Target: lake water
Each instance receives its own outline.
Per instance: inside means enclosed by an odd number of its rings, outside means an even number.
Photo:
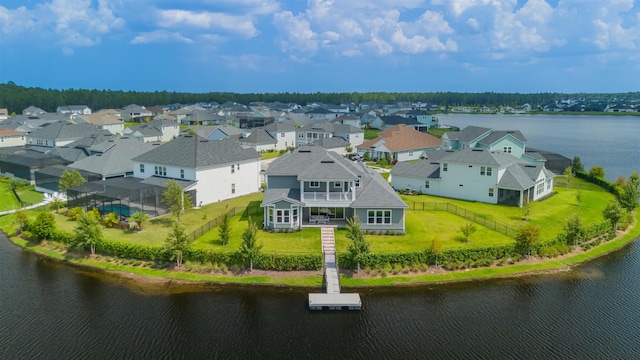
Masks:
[[[364,306],[361,311],[313,312],[306,309],[307,290],[287,288],[257,288],[237,286],[143,286],[99,272],[82,270],[28,253],[14,246],[3,237],[0,241],[0,359],[196,358],[229,359],[410,359],[443,358],[528,359],[639,358],[640,354],[640,255],[638,243],[569,271],[521,278],[416,287],[360,290]],[[569,157],[580,156],[586,166],[601,165],[609,173],[629,174],[633,168],[638,170],[640,118],[613,117],[610,124],[603,118],[563,116],[498,117],[458,116],[440,116],[440,122],[458,126],[471,124],[499,129],[521,129],[529,141],[529,145],[561,153]],[[619,144],[610,155],[592,160],[602,152],[595,144]]]

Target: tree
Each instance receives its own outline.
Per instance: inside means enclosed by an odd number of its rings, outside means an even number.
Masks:
[[[95,255],[95,246],[102,238],[102,228],[97,219],[89,213],[82,211],[77,218],[77,224],[75,228],[75,241],[74,246],[80,249],[84,249],[88,246],[92,255]]]
[[[438,264],[438,258],[442,253],[442,243],[440,237],[437,235],[433,237],[430,249],[431,251],[435,256],[435,265],[437,268]]]
[[[573,177],[573,170],[571,167],[567,167],[564,171],[564,175],[566,176],[566,180],[567,184],[566,185],[568,189],[571,181]]]
[[[29,216],[28,212],[22,209],[20,209],[15,212],[15,217],[14,222],[18,225],[19,229],[19,233],[21,233],[25,228],[29,222]]]
[[[253,260],[258,256],[263,245],[257,243],[257,227],[253,221],[249,218],[248,224],[242,235],[242,241],[239,250],[239,252],[244,261],[249,261],[250,265],[250,271],[254,270],[253,269]]]
[[[589,172],[589,175],[593,177],[598,178],[604,179],[605,177],[605,175],[604,168],[600,166],[595,166],[591,168]]]
[[[40,212],[37,216],[33,223],[29,227],[29,229],[37,239],[41,240],[45,240],[49,239],[53,236],[56,231],[55,217],[52,213],[48,212]]]
[[[348,219],[346,227],[347,232],[346,237],[352,240],[348,247],[348,252],[352,260],[357,263],[357,271],[360,272],[360,264],[366,257],[370,252],[370,244],[366,241],[364,233],[360,226],[360,220],[357,215],[353,217]]]
[[[567,242],[573,244],[574,246],[583,241],[585,234],[584,228],[582,226],[580,218],[577,214],[573,214],[568,218],[567,222],[564,227],[564,232]]]
[[[56,197],[55,199],[54,197],[50,203],[50,206],[54,208],[56,212],[56,214],[59,214],[59,210],[65,203],[64,201]]]
[[[165,248],[171,255],[171,260],[176,260],[176,266],[181,268],[183,261],[183,254],[188,248],[192,240],[187,236],[185,226],[176,220],[173,225],[172,229],[169,234],[165,242]]]
[[[65,170],[62,175],[59,181],[58,188],[60,192],[66,193],[68,189],[73,187],[78,186],[86,182],[86,179],[76,170],[69,171]]]
[[[148,214],[142,211],[135,211],[129,218],[129,220],[134,222],[136,223],[139,230],[142,230],[142,224],[146,221],[148,220],[149,216]]]
[[[531,225],[526,225],[518,228],[515,238],[516,242],[516,249],[518,249],[522,255],[531,255],[532,251],[535,247],[539,245],[540,239],[540,230],[537,226]]]
[[[369,151],[365,151],[365,153],[363,155],[363,161],[371,161],[371,156]]]
[[[464,239],[467,243],[470,242],[470,236],[477,230],[475,225],[469,222],[464,225],[460,227],[460,232],[462,232]]]
[[[523,220],[528,221],[530,220],[529,217],[531,213],[531,203],[530,201],[526,201],[522,206],[521,210],[523,215]]]
[[[584,171],[584,167],[579,156],[575,156],[572,161],[572,168],[574,172],[579,172]]]
[[[167,182],[167,186],[166,190],[162,194],[162,202],[167,205],[171,213],[177,216],[177,221],[180,222],[180,213],[184,212],[185,208],[189,208],[192,206],[191,199],[190,195],[185,193],[181,186],[179,185],[177,181],[172,179]]]
[[[619,192],[619,199],[621,206],[630,212],[634,212],[635,208],[639,206],[640,198],[640,189],[639,191],[640,180],[637,172],[635,170],[622,187],[622,188]]]
[[[611,222],[612,226],[612,229],[615,233],[619,220],[623,218],[625,214],[625,209],[621,206],[619,201],[613,200],[607,205],[603,211],[603,217]]]
[[[13,178],[9,181],[9,185],[12,191],[18,191],[16,190],[26,185],[26,182],[23,180],[17,178]]]
[[[579,208],[581,206],[582,198],[582,191],[578,190],[575,194],[575,197]]]
[[[218,231],[220,239],[222,245],[228,245],[229,240],[231,236],[231,229],[230,218],[227,212],[222,217],[220,222],[218,226]]]

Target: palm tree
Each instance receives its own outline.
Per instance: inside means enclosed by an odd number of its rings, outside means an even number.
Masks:
[[[146,213],[142,211],[135,211],[129,218],[129,220],[135,222],[137,225],[139,230],[142,230],[142,225],[145,221],[149,219],[149,215]]]

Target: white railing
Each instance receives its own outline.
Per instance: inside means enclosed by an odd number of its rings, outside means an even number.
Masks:
[[[352,201],[352,193],[350,192],[303,192],[302,201],[309,202],[316,202],[314,201],[321,202],[327,201],[336,202],[348,202]]]

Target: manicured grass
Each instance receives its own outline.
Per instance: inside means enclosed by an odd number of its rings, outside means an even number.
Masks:
[[[23,201],[30,204],[35,204],[39,203],[43,201],[43,193],[35,191],[35,187],[34,185],[30,185],[30,186],[22,188],[17,191],[19,196],[22,200]]]
[[[444,133],[454,131],[453,129],[449,128],[432,128],[434,127],[430,128],[429,129],[427,132],[428,133],[439,138],[441,138]]]
[[[367,140],[371,140],[377,138],[380,131],[381,130],[373,129],[365,129],[364,132],[364,139]]]
[[[8,183],[0,182],[0,211],[4,211],[17,209],[21,206],[12,191]]]
[[[422,209],[422,203],[431,203],[436,202],[453,204],[491,219],[515,229],[526,224],[531,224],[540,227],[542,240],[547,240],[556,236],[558,232],[562,230],[568,217],[573,214],[577,214],[584,225],[595,223],[602,221],[602,212],[609,201],[614,199],[613,195],[606,192],[560,188],[553,188],[558,193],[543,202],[532,202],[529,217],[530,221],[523,220],[522,209],[513,206],[501,205],[489,205],[482,203],[423,195],[414,196],[400,195],[411,208]],[[576,192],[581,192],[581,203],[576,202]]]
[[[280,156],[281,155],[279,151],[275,151],[271,152],[264,152],[260,153],[262,161],[263,160],[264,160],[276,158]]]

